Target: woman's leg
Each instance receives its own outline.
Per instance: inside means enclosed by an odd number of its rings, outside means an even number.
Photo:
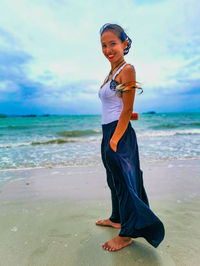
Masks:
[[[110,170],[108,171],[112,171],[113,176],[114,176],[113,180],[113,184],[115,188],[116,197],[118,198],[119,202],[119,206],[121,221],[121,227],[123,224],[123,226],[127,224],[127,213],[125,210],[129,201],[131,203],[128,198],[129,194],[128,196],[127,186],[125,183],[124,179],[120,170],[114,159],[112,154],[109,153],[113,153],[110,148],[108,149],[111,151],[107,151],[106,155],[106,159]],[[115,251],[120,249],[132,243],[132,241],[131,237],[121,236],[119,235],[101,245],[103,248],[109,251]]]
[[[111,191],[112,210],[112,213],[109,219],[111,222],[116,223],[120,223],[120,218],[119,205],[119,201],[116,193],[116,189],[115,187],[113,178],[111,173],[107,165],[105,154],[105,150],[104,141],[102,138],[101,149],[101,155],[103,163],[104,166],[106,170],[107,182],[108,185]],[[118,225],[117,228],[120,228]]]
[[[121,224],[123,225],[127,221],[129,217],[126,217],[128,213],[130,213],[132,210],[132,205],[131,207],[132,200],[130,197],[129,191],[128,191],[126,183],[120,168],[113,157],[113,154],[109,155],[107,153],[107,160],[109,167],[110,171],[112,171],[111,177],[113,175],[112,183],[114,188],[115,188],[115,196],[118,200],[118,210],[120,214],[119,214],[121,218]],[[114,151],[109,151],[112,153],[114,153]],[[130,207],[130,210],[127,209]]]
[[[110,217],[111,222],[120,223],[119,203],[119,201],[116,193],[116,189],[114,184],[114,180],[113,179],[112,174],[107,165],[105,153],[105,148],[104,141],[102,138],[101,149],[101,154],[103,163],[105,168],[106,168],[107,182],[108,185],[111,191],[112,209],[112,215]]]
[[[120,223],[120,219],[119,206],[119,201],[117,196],[116,191],[114,184],[112,174],[111,176],[111,172],[106,170],[107,176],[107,182],[109,187],[111,191],[112,208],[112,213],[109,219],[113,222],[118,223]]]

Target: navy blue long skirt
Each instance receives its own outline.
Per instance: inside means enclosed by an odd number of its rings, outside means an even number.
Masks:
[[[117,223],[121,223],[121,229],[119,235],[133,238],[144,237],[152,246],[157,247],[163,239],[165,234],[164,226],[160,219],[150,210],[148,198],[143,183],[143,173],[140,166],[138,146],[135,131],[132,127],[130,121],[126,130],[118,143],[116,152],[112,150],[109,143],[119,120],[117,120],[110,123],[102,125],[103,136],[101,146],[101,154],[103,163],[106,170],[108,185],[111,191],[112,207],[112,213],[110,217],[110,220]]]

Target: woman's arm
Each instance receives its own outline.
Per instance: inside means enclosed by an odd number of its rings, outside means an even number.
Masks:
[[[117,145],[119,141],[123,135],[126,130],[132,114],[133,109],[133,105],[135,96],[135,90],[137,89],[131,89],[133,90],[126,91],[122,93],[123,109],[119,118],[119,120],[117,126],[113,135],[110,141],[110,145],[112,149],[116,152],[117,150]],[[121,83],[134,82],[136,81],[135,72],[134,66],[128,65],[122,70],[121,81]]]

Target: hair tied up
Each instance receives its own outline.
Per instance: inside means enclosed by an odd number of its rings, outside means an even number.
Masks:
[[[127,46],[124,50],[124,55],[128,54],[130,48],[132,43],[132,41],[127,35],[126,41],[127,39]]]

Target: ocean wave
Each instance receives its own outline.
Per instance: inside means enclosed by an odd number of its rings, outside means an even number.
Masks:
[[[0,130],[12,130],[10,131],[19,130],[25,130],[35,128],[33,129],[38,128],[38,129],[45,128],[43,129],[48,128],[46,129],[55,128],[56,126],[60,126],[60,124],[53,123],[51,124],[47,124],[35,123],[35,124],[19,125],[0,125]]]
[[[183,127],[189,128],[192,127],[200,127],[200,122],[183,123],[182,123],[178,122],[177,124],[171,123],[166,123],[153,126],[148,127],[150,128],[153,129],[173,129]]]
[[[52,139],[45,141],[37,141],[21,143],[2,144],[0,144],[0,149],[3,148],[12,148],[26,146],[33,145],[31,146],[43,145],[60,144],[62,144],[76,142],[76,140],[72,139],[68,140],[70,139],[64,139],[58,138],[60,139]]]
[[[27,146],[31,144],[27,142],[28,143],[24,142],[26,143],[10,143],[2,144],[1,142],[0,147],[0,149],[7,148],[13,148],[23,146]]]
[[[35,125],[10,125],[5,127],[8,129],[13,130],[20,130],[29,129],[35,127]]]
[[[140,133],[142,132],[137,132],[137,136],[140,137],[164,137],[168,136],[183,135],[200,135],[200,129],[192,129],[188,130],[173,130],[167,131],[163,130],[157,131],[147,131]]]
[[[71,142],[75,142],[75,140],[61,139],[53,139],[51,140],[46,141],[42,141],[36,142],[38,141],[32,142],[31,141],[31,145],[35,146],[38,145],[42,145],[57,144],[63,144]]]
[[[195,122],[191,123],[191,125],[198,126],[200,126],[200,122]]]
[[[31,124],[29,125],[0,125],[0,129],[1,131],[8,130],[12,131],[17,130],[15,131],[20,130],[24,130],[31,129],[40,128],[38,129],[44,128],[48,128],[48,129],[56,126],[54,125],[50,125],[46,124],[48,125],[36,124]]]
[[[60,136],[69,137],[81,137],[85,136],[98,135],[103,131],[100,130],[89,129],[85,130],[77,130],[67,131],[57,132],[56,134]]]
[[[171,129],[179,127],[179,125],[169,124],[161,124],[159,125],[151,126],[148,128],[155,129]]]

